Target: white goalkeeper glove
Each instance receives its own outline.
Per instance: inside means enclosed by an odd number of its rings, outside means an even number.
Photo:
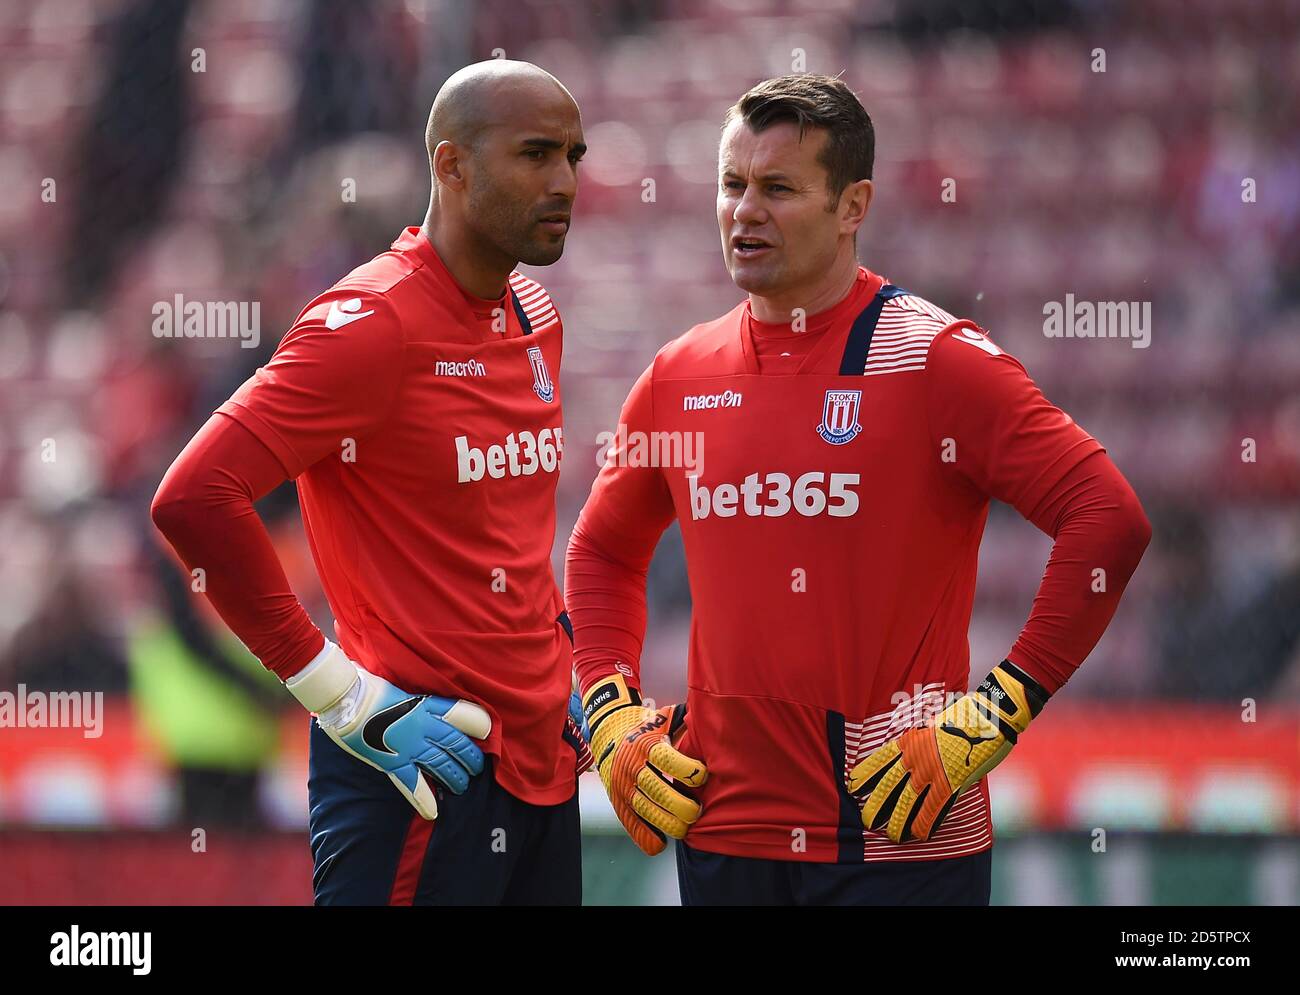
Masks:
[[[483,772],[484,754],[470,737],[482,740],[490,733],[491,721],[486,711],[473,702],[408,693],[352,662],[335,643],[327,640],[324,648],[305,668],[286,682],[286,687],[316,718],[322,730],[344,750],[386,774],[424,819],[435,820],[438,811],[434,793],[426,774],[455,794],[464,793],[471,777]]]

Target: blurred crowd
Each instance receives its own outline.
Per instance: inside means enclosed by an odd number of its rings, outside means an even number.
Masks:
[[[560,77],[580,103],[589,150],[565,258],[531,274],[549,288],[564,317],[566,441],[556,565],[596,470],[597,433],[612,428],[626,390],[662,344],[739,300],[722,264],[713,210],[717,135],[724,110],[757,79],[801,69],[843,74],[873,116],[877,137],[876,199],[858,250],[863,263],[954,313],[975,319],[1026,366],[1047,395],[1102,441],[1145,502],[1156,536],[1111,629],[1066,692],[1106,698],[1300,701],[1300,14],[1293,3],[916,3],[762,0],[593,3],[420,0],[9,0],[0,14],[0,685],[129,692],[165,711],[179,692],[158,677],[179,659],[242,703],[252,728],[284,702],[160,551],[147,517],[148,500],[167,466],[199,423],[268,355],[303,304],[423,217],[429,189],[422,126],[437,85],[459,66],[498,54],[533,61]],[[986,531],[970,649],[976,670],[1000,659],[1027,615],[1051,542],[1008,509],[995,508]],[[652,569],[646,686],[661,697],[682,694],[689,600],[678,539],[670,532]],[[157,338],[151,330],[155,302],[185,299],[260,301],[261,340]],[[1122,339],[1057,339],[1043,334],[1045,304],[1075,299],[1151,303],[1150,347]],[[321,624],[328,622],[288,484],[263,504],[295,589]],[[213,747],[173,734],[173,752],[200,770]]]

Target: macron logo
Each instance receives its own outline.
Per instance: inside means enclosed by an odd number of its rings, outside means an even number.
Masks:
[[[436,361],[435,366],[435,375],[442,376],[465,377],[481,377],[486,375],[485,365],[475,359],[463,362],[447,361]]]
[[[336,330],[354,321],[359,320],[374,313],[373,309],[359,313],[362,303],[361,298],[354,298],[341,302],[332,302],[324,324],[331,330]]]
[[[683,411],[702,410],[725,407],[740,407],[742,402],[742,392],[728,390],[724,392],[711,394],[688,395],[683,398]]]

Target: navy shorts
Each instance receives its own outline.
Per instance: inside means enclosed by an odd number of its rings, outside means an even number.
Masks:
[[[850,864],[800,862],[731,856],[696,850],[680,842],[676,844],[678,878],[682,905],[819,905],[856,906],[949,905],[988,906],[991,892],[991,849],[978,854],[939,860]]]
[[[385,774],[345,752],[324,733],[313,718],[310,737],[309,828],[314,865],[313,886],[316,905],[575,905],[581,903],[581,844],[577,793],[566,803],[552,806],[532,806],[507,793],[492,777],[492,757],[483,773],[473,778],[463,796],[437,788],[438,818],[431,822],[418,815]]]

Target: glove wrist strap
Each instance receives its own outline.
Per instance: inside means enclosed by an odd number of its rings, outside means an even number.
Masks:
[[[1005,660],[995,669],[994,674],[999,670],[1013,677],[1023,688],[1033,717],[1037,716],[1050,698],[1050,694],[1041,684],[1022,669],[1009,660]]]
[[[989,673],[975,691],[977,701],[981,699],[987,704],[981,706],[990,720],[996,722],[1010,742],[1016,743],[1017,737],[1042,710],[1051,695],[1037,681],[1009,660],[1004,660]]]
[[[359,679],[358,669],[335,643],[327,639],[324,648],[301,670],[286,681],[285,686],[308,711],[319,714],[326,711],[343,698]]]
[[[641,705],[642,700],[638,689],[628,686],[622,675],[616,673],[605,677],[601,678],[589,688],[583,697],[584,712],[590,728],[594,732],[598,724],[614,712],[624,707]]]

